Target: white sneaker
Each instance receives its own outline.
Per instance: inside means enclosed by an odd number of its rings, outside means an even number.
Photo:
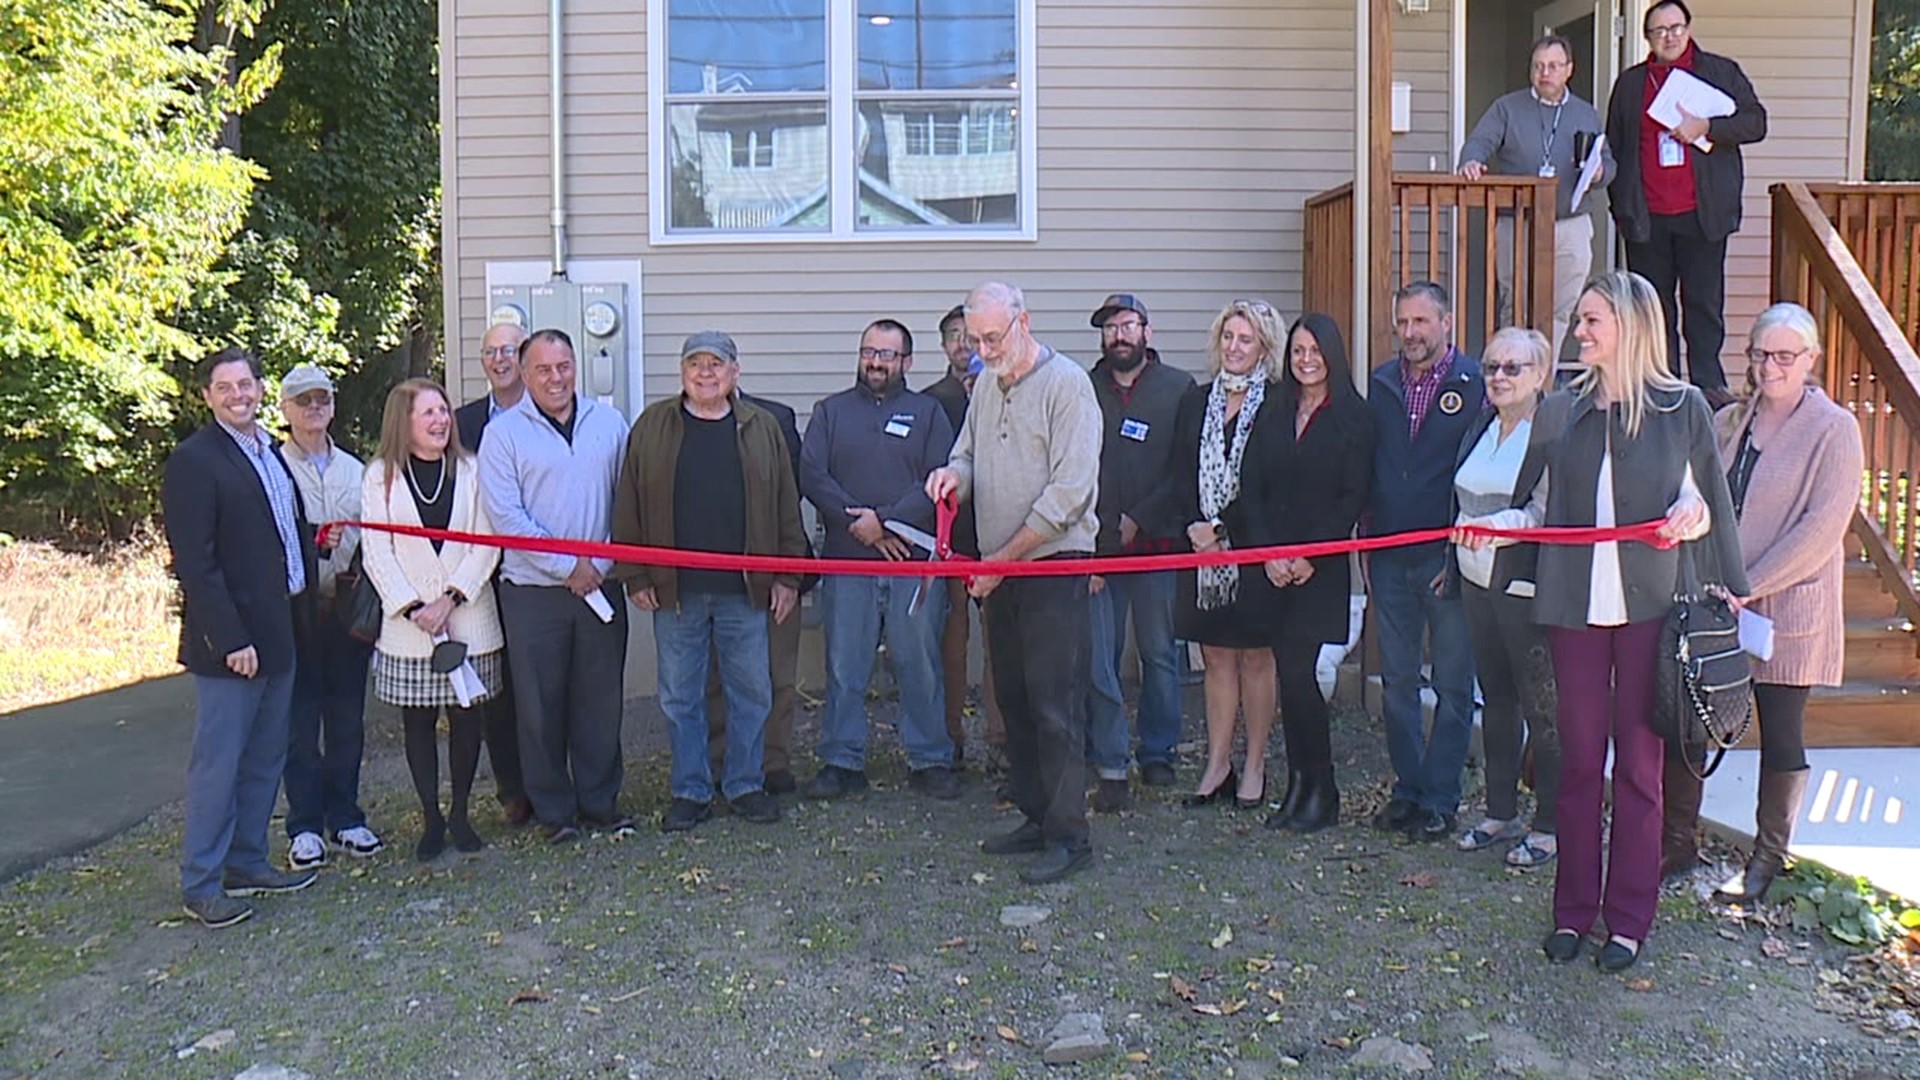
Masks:
[[[288,857],[289,866],[295,870],[305,870],[317,868],[325,865],[327,861],[326,847],[319,834],[311,832],[302,832],[294,837],[291,844]]]
[[[371,857],[384,849],[384,843],[378,835],[363,825],[338,831],[334,836],[334,844],[349,854],[358,857]]]

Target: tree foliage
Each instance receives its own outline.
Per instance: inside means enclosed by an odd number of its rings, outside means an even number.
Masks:
[[[242,68],[224,45],[195,49],[195,12],[140,0],[0,0],[0,217],[0,499],[9,505],[57,505],[107,524],[123,524],[147,512],[177,393],[167,369],[197,348],[174,321],[202,290],[247,209],[256,169],[216,144],[225,117],[257,101],[274,79],[278,50],[262,49]]]
[[[1876,0],[1874,17],[1866,175],[1869,181],[1920,180],[1920,0]]]

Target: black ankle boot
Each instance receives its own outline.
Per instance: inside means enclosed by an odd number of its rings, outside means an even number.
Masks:
[[[1293,814],[1286,827],[1296,832],[1304,833],[1317,831],[1336,824],[1339,816],[1340,799],[1331,766],[1322,766],[1301,772],[1301,784],[1304,789],[1300,795]]]

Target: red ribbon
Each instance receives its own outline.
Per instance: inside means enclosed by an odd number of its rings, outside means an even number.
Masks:
[[[541,553],[600,559],[654,567],[802,575],[813,574],[907,577],[1006,577],[1096,575],[1173,570],[1298,558],[1312,558],[1425,544],[1449,539],[1456,531],[1469,535],[1555,545],[1588,545],[1604,542],[1639,542],[1662,548],[1673,545],[1657,535],[1664,519],[1617,527],[1545,527],[1507,530],[1473,526],[1435,528],[1387,535],[1220,551],[1033,561],[985,562],[951,554],[950,534],[955,508],[950,498],[938,504],[936,550],[941,557],[926,562],[731,554],[602,542],[482,534],[393,523],[331,521],[320,529],[321,546],[330,546],[334,531],[350,526],[399,535]]]

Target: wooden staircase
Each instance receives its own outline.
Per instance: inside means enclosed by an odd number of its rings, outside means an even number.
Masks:
[[[1920,745],[1920,633],[1898,612],[1896,602],[1883,586],[1878,570],[1866,559],[1850,560],[1845,575],[1846,649],[1845,681],[1841,686],[1815,688],[1809,700],[1805,734],[1808,747],[1888,747]],[[1757,727],[1743,745],[1759,747]]]

